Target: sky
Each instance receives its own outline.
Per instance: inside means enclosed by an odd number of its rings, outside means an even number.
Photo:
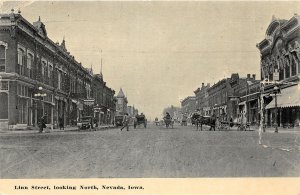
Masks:
[[[271,21],[273,15],[281,19],[289,19],[296,13],[300,14],[300,2],[278,1],[247,2],[243,1],[210,2],[196,1],[179,2],[159,1],[93,1],[86,2],[72,1],[63,2],[53,1],[30,1],[26,2],[0,2],[1,12],[10,12],[11,8],[20,9],[23,17],[32,23],[40,16],[46,27],[48,37],[55,42],[61,42],[65,38],[67,48],[77,61],[82,63],[84,67],[93,67],[94,73],[100,73],[101,57],[103,61],[103,75],[107,85],[115,90],[117,94],[121,87],[125,93],[129,101],[128,105],[133,105],[150,118],[160,117],[164,108],[171,105],[180,106],[180,101],[186,97],[194,95],[194,91],[204,83],[213,84],[226,77],[230,77],[232,73],[239,73],[240,77],[246,77],[247,73],[256,74],[259,79],[260,54],[255,45],[264,39],[266,30]]]

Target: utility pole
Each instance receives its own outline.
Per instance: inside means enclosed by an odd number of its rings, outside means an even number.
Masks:
[[[263,96],[264,90],[264,82],[261,82],[260,95],[260,119],[259,134],[259,144],[261,144],[262,132],[262,131],[265,132],[264,123],[264,100]]]

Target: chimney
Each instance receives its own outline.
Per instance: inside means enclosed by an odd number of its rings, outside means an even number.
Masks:
[[[253,80],[256,80],[256,74],[252,74]]]
[[[247,74],[247,79],[250,79],[250,74]]]

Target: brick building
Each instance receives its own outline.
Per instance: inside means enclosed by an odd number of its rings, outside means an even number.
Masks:
[[[98,74],[93,75],[92,86],[92,95],[94,100],[93,109],[93,115],[100,125],[103,124],[110,124],[113,122],[116,111],[116,99],[114,99],[114,97],[115,91],[107,86],[106,83],[103,79],[103,77],[102,73]]]
[[[300,65],[300,16],[296,14],[288,20],[283,19],[279,19],[273,16],[272,20],[266,31],[265,38],[261,42],[257,44],[257,48],[260,50],[261,58],[261,63],[260,67],[261,71],[261,81],[265,80],[274,81],[264,86],[263,91],[264,95],[273,97],[273,100],[265,107],[266,109],[265,116],[267,125],[274,125],[275,120],[279,126],[292,126],[299,125],[300,115],[300,92],[299,87]],[[277,108],[276,110],[274,94],[276,87],[281,89],[281,94],[277,96]]]
[[[251,117],[249,115],[250,111],[250,107],[252,99],[248,98],[250,94],[250,87],[251,83],[255,83],[256,78],[254,74],[252,78],[248,73],[246,78],[240,77],[238,73],[233,73],[230,78],[225,78],[221,80],[212,86],[207,89],[208,96],[204,100],[206,101],[205,105],[208,105],[208,109],[206,109],[204,114],[209,115],[215,114],[221,121],[226,121],[230,120],[230,118],[234,119],[243,117],[247,122],[247,114],[250,120]],[[257,109],[257,105],[255,108]]]
[[[12,13],[8,14],[0,14],[0,99],[0,128],[25,128],[29,126],[36,126],[43,115],[46,115],[46,121],[51,127],[58,123],[58,118],[62,117],[65,125],[75,125],[77,120],[82,116],[85,100],[92,99],[92,88],[94,77],[91,72],[82,66],[67,50],[65,40],[60,44],[54,42],[48,38],[46,28],[40,18],[32,24],[22,17],[20,13]],[[106,98],[108,100],[114,92],[111,90]]]
[[[229,97],[229,100],[237,103],[238,105],[233,110],[233,111],[232,115],[233,119],[238,118],[238,122],[244,121],[242,122],[244,123],[248,122],[253,124],[257,124],[259,119],[260,101],[260,81],[256,79],[256,75],[252,73],[252,77],[248,73],[246,78],[244,77],[240,78],[238,74],[233,74],[231,78],[230,84],[233,89],[233,94],[232,94],[234,98]],[[234,107],[237,104],[233,104]]]
[[[207,114],[211,115],[215,114],[216,116],[220,118],[220,120],[227,120],[227,116],[229,113],[229,109],[231,108],[229,104],[233,102],[228,102],[228,96],[232,95],[232,90],[229,82],[231,78],[224,78],[213,85],[207,90],[208,94],[208,100],[207,98],[208,104],[207,104],[210,108],[209,113]]]
[[[196,108],[196,97],[194,96],[189,96],[187,97],[183,100],[181,102],[181,113],[184,114],[189,115],[194,112],[195,112]]]
[[[196,99],[196,106],[195,104],[196,109],[198,109],[202,115],[206,115],[208,114],[207,111],[209,110],[208,106],[208,102],[207,100],[208,96],[208,92],[207,92],[210,87],[210,86],[209,82],[206,86],[203,82],[201,88],[198,88],[194,91]]]

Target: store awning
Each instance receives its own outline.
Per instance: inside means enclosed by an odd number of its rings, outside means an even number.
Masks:
[[[242,106],[246,105],[246,101],[242,101],[244,102],[241,102],[237,105],[244,105]]]
[[[281,90],[281,94],[278,94],[277,97],[277,107],[285,108],[288,107],[300,106],[300,86],[298,85],[294,85],[296,86],[289,87]],[[273,100],[266,106],[266,110],[267,109],[275,108],[275,98],[273,98]]]

